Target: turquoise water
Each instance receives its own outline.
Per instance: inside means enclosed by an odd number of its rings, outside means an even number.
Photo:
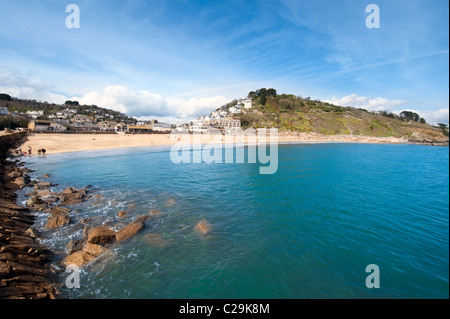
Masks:
[[[52,182],[59,184],[56,190],[69,186],[82,187],[93,184],[92,194],[104,196],[75,206],[74,224],[44,234],[44,243],[61,252],[69,239],[81,237],[80,219],[94,216],[94,223],[107,222],[117,228],[154,208],[160,209],[164,214],[161,218],[147,221],[145,230],[126,242],[112,247],[113,254],[81,272],[80,289],[64,290],[68,298],[449,298],[449,148],[412,145],[314,144],[309,145],[284,145],[279,147],[279,168],[275,175],[259,175],[259,164],[172,164],[167,149],[135,149],[101,152],[85,152],[28,159],[28,164],[36,178],[50,172]],[[365,283],[368,274],[365,270],[368,264],[377,264],[380,270],[380,288],[368,289]],[[192,227],[202,219],[209,220],[214,230],[205,237],[199,236]],[[124,222],[115,219],[116,212],[129,208],[129,212]],[[164,204],[170,198],[175,199],[176,205],[169,207]],[[38,226],[42,227],[46,216],[39,214]]]

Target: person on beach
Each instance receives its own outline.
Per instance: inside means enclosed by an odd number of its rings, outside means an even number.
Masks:
[[[28,154],[31,155],[32,153],[32,151],[31,146],[28,146]]]
[[[44,156],[45,156],[46,152],[46,149],[42,149],[41,151]]]
[[[40,157],[41,153],[41,149],[38,149],[38,154]]]

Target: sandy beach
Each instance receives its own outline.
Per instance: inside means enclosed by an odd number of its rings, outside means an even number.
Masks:
[[[136,147],[169,146],[179,143],[190,143],[193,135],[173,134],[137,134],[135,135],[122,133],[114,134],[49,134],[42,133],[30,135],[25,143],[22,144],[22,150],[27,151],[30,145],[32,149],[32,154],[37,154],[37,150],[45,148],[48,154],[54,154],[70,152],[100,150]],[[379,137],[359,136],[343,135],[327,136],[311,133],[306,133],[290,134],[280,133],[278,137],[278,143],[282,144],[285,143],[387,143],[391,144],[408,143],[406,139],[391,137]],[[217,141],[221,142],[222,138],[215,135],[202,137],[202,143],[209,143],[213,141]]]

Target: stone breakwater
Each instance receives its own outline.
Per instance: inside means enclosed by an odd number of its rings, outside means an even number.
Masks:
[[[9,134],[0,136],[0,260],[0,299],[43,299],[56,298],[57,294],[54,282],[54,273],[51,268],[51,252],[36,241],[37,233],[33,227],[35,216],[26,208],[16,204],[17,195],[15,191],[24,187],[31,182],[27,174],[27,169],[14,162],[6,160],[6,156],[9,149],[18,146],[27,134],[25,133]]]

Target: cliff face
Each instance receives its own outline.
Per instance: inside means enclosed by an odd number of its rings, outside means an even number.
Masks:
[[[33,227],[35,216],[31,214],[27,208],[16,205],[17,196],[14,191],[16,185],[19,188],[24,187],[29,179],[27,175],[27,169],[5,159],[9,149],[16,147],[26,138],[26,132],[17,133],[0,136],[0,257],[0,298],[17,299],[35,299],[52,298],[56,296],[55,287],[50,278],[52,274],[49,263],[50,259],[50,253],[36,241],[37,234]],[[23,185],[18,182],[23,180]]]
[[[5,159],[7,154],[7,151],[11,148],[17,147],[22,143],[25,138],[28,132],[24,131],[22,132],[12,133],[10,134],[0,135],[0,157],[1,159]]]

